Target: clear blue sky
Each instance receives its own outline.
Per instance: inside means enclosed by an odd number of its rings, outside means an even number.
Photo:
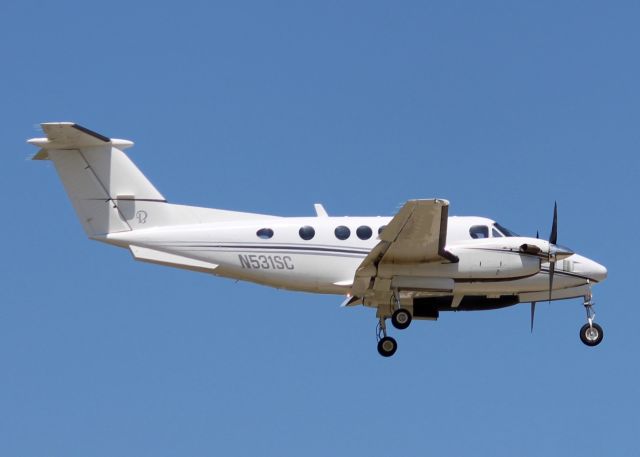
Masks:
[[[637,1],[448,2],[110,2],[5,0],[0,5],[0,123],[3,262],[0,292],[0,456],[223,456],[432,455],[517,456],[549,455],[614,456],[640,455],[640,400],[637,212],[640,133],[640,8]],[[444,314],[438,322],[418,322],[399,336],[398,355],[385,360],[375,352],[375,313],[368,308],[340,309],[341,297],[291,293],[132,261],[128,252],[87,241],[51,165],[25,160],[36,151],[23,141],[40,134],[34,126],[44,121],[75,121],[104,134],[136,141],[130,155],[166,197],[175,202],[284,215],[312,215],[314,202],[322,202],[333,215],[391,215],[407,198],[449,198],[452,214],[488,216],[521,233],[548,235],[554,199],[559,203],[559,241],[609,267],[609,280],[595,288],[597,319],[605,328],[604,344],[591,350],[579,343],[578,330],[585,320],[580,299],[539,305],[535,333],[530,335],[528,304],[491,312]]]

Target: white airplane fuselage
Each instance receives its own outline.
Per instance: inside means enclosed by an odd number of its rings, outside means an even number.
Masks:
[[[125,247],[132,246],[195,260],[211,266],[210,272],[217,275],[290,290],[330,294],[349,294],[356,270],[373,247],[379,242],[378,231],[390,221],[390,217],[270,217],[264,218],[187,226],[161,227],[109,234],[95,239]],[[548,299],[549,278],[547,264],[535,256],[523,256],[519,249],[523,244],[538,245],[543,251],[549,244],[541,239],[523,237],[499,236],[473,240],[469,233],[470,227],[487,226],[491,237],[494,220],[476,217],[449,217],[446,249],[460,258],[457,263],[438,263],[410,264],[394,267],[393,276],[412,278],[420,289],[420,278],[452,278],[454,295],[482,295],[493,296],[523,294],[521,301],[535,301]],[[566,298],[572,294],[577,297],[584,294],[583,286],[603,280],[606,276],[606,269],[588,258],[574,254],[558,262],[553,286],[553,298]],[[304,241],[299,234],[301,227],[311,227],[314,232],[313,238]],[[350,234],[346,240],[338,239],[335,234],[336,227],[348,227]],[[258,237],[259,230],[272,230],[272,236],[267,239]],[[357,232],[362,226],[366,236],[371,231],[370,239],[359,239]]]

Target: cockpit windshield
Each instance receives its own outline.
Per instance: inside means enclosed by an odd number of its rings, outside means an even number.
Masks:
[[[497,223],[494,223],[493,231],[497,230],[499,232],[504,236],[507,237],[518,237],[519,235],[496,222]],[[493,235],[496,236],[495,232]]]

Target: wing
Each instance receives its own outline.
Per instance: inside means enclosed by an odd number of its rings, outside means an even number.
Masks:
[[[352,290],[353,296],[364,297],[368,295],[376,295],[379,300],[391,296],[391,278],[382,278],[377,274],[381,264],[411,264],[431,262],[457,262],[458,258],[445,250],[449,201],[438,199],[432,200],[409,200],[394,217],[380,235],[380,241],[363,261],[356,271]]]

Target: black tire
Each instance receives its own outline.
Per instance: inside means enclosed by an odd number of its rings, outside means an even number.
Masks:
[[[593,323],[591,327],[587,322],[580,330],[580,338],[583,343],[588,346],[592,347],[598,345],[602,340],[604,335],[603,330],[601,326],[595,323]]]
[[[397,347],[397,343],[395,339],[387,336],[379,340],[377,347],[379,354],[384,357],[390,357],[396,353]]]
[[[401,308],[396,310],[393,314],[391,318],[392,325],[398,329],[406,329],[410,325],[412,320],[412,316],[410,312],[405,309]]]

